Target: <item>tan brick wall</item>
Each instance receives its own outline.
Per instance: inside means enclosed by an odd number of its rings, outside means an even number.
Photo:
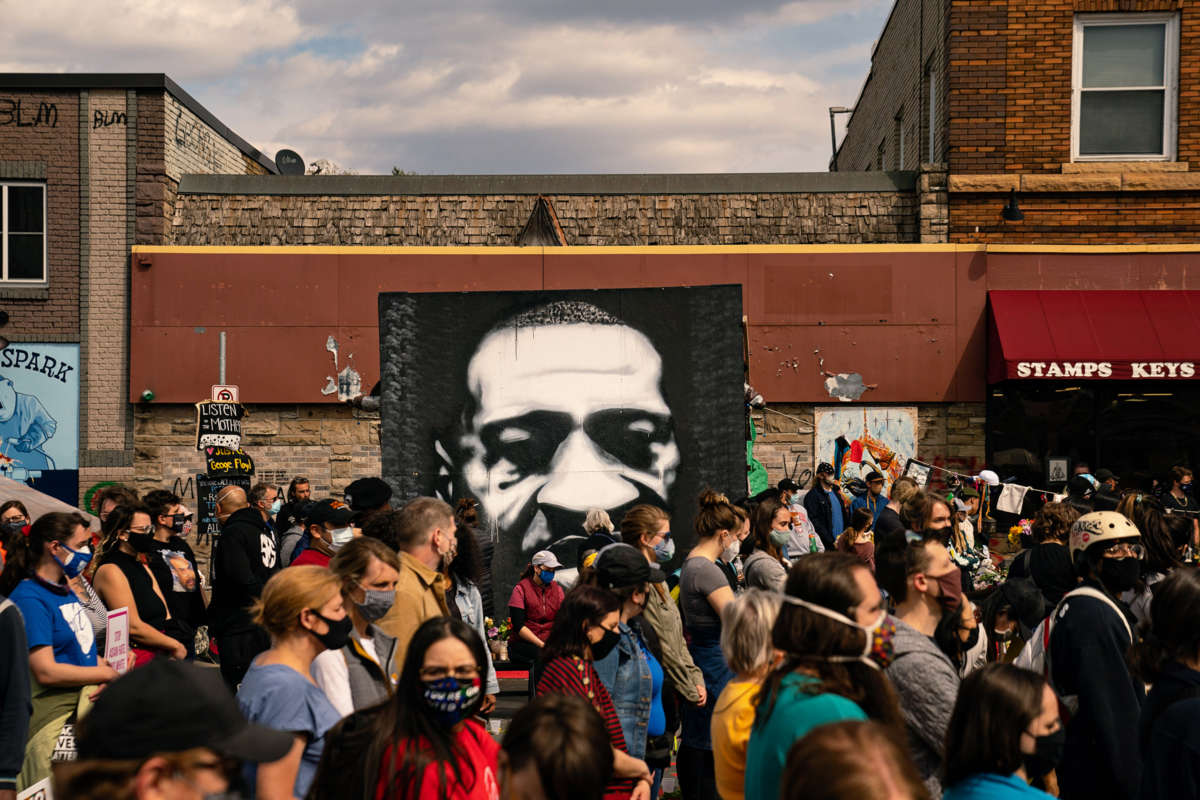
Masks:
[[[231,144],[171,95],[166,94],[164,98],[164,150],[165,174],[177,182],[182,174],[246,174],[256,171],[248,168],[248,161],[237,147]]]
[[[666,195],[565,195],[549,197],[569,245],[673,244],[773,244],[899,242],[918,242],[918,200],[914,193],[850,193]],[[448,196],[266,196],[186,194],[178,196],[169,244],[184,245],[512,245],[528,219],[536,198],[516,195]]]
[[[981,470],[985,464],[986,432],[985,405],[981,403],[918,404],[918,459],[945,468],[964,472]],[[814,454],[814,427],[816,406],[809,404],[781,404],[771,406],[771,410],[755,412],[755,420],[759,436],[754,448],[754,456],[766,467],[770,484],[774,485],[790,472],[793,476],[806,469],[815,470],[816,464],[832,459],[831,453]]]
[[[283,474],[281,484],[297,475],[309,477],[315,496],[340,495],[347,484],[359,477],[380,474],[379,413],[361,411],[344,406],[251,406],[243,423],[243,447],[254,460],[259,477],[267,472]],[[183,482],[205,468],[203,455],[195,449],[195,409],[187,405],[150,405],[138,407],[135,413],[135,458],[136,486],[140,492],[162,487],[172,488],[177,478]]]

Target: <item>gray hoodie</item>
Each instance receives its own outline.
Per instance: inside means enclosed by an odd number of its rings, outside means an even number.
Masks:
[[[909,736],[910,746],[917,768],[934,798],[942,796],[940,773],[944,757],[945,736],[958,691],[960,679],[951,662],[932,639],[896,617],[890,617],[896,627],[893,662],[885,669],[897,693]]]
[[[783,592],[787,578],[787,571],[780,561],[761,550],[754,550],[744,562],[744,573],[747,587],[754,587],[770,591]]]

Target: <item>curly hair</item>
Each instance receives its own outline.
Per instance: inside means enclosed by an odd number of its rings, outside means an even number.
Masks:
[[[1057,502],[1051,502],[1045,504],[1036,514],[1031,524],[1031,531],[1035,542],[1039,544],[1050,541],[1064,542],[1068,540],[1071,527],[1080,515],[1079,511],[1069,504]]]

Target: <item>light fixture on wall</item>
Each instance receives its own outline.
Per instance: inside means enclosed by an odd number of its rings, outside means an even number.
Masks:
[[[1002,218],[1006,221],[1015,222],[1024,220],[1024,215],[1019,206],[1017,201],[1016,190],[1010,190],[1009,199],[1002,211]]]

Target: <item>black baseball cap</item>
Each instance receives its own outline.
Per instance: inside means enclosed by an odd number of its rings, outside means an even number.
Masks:
[[[306,519],[308,525],[321,525],[327,522],[337,525],[344,526],[350,524],[354,516],[355,511],[347,505],[333,498],[317,501],[310,510]]]
[[[159,658],[122,676],[100,693],[90,712],[76,725],[76,743],[79,759],[143,759],[157,753],[176,753],[199,747],[209,748],[222,755],[244,761],[259,763],[275,761],[285,756],[293,745],[294,737],[290,732],[274,730],[248,721],[216,669],[201,667],[187,662]]]
[[[781,491],[797,491],[801,488],[800,485],[790,478],[784,478],[777,484],[777,488]]]
[[[829,474],[834,474],[835,471],[833,466],[827,462],[821,462],[816,469],[816,475]]]
[[[885,480],[883,475],[877,471],[873,471],[869,472],[865,479],[868,484],[875,481],[883,481]]]
[[[1100,483],[1117,477],[1112,471],[1106,468],[1101,468],[1096,471],[1095,476]]]
[[[354,481],[346,487],[344,494],[345,503],[351,507],[355,512],[374,510],[383,507],[392,498],[392,488],[379,477],[365,477]]]
[[[641,552],[630,545],[616,542],[601,549],[593,565],[600,586],[609,590],[639,585],[649,582],[662,582],[667,579],[660,568],[652,567]]]

